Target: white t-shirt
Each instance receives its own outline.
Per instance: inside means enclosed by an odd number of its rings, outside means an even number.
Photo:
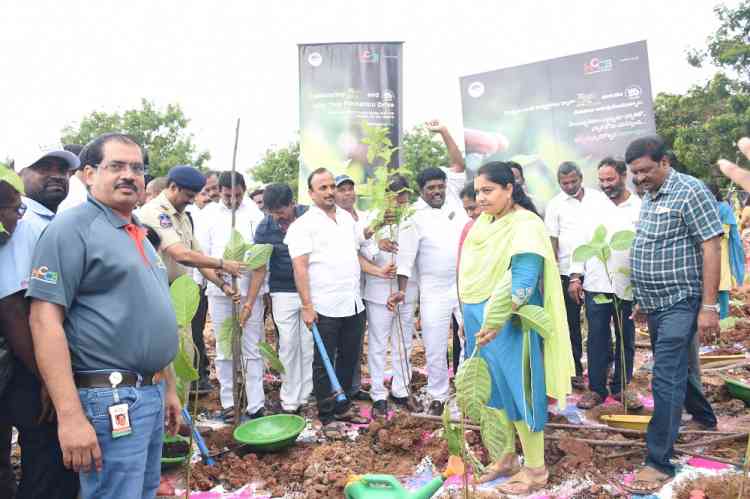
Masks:
[[[602,192],[585,186],[581,201],[563,192],[558,193],[547,205],[545,211],[545,225],[550,236],[558,239],[558,262],[560,274],[566,276],[570,275],[570,266],[573,252],[581,241],[581,231],[590,224],[586,221],[599,211],[608,208],[612,203]]]
[[[583,286],[586,291],[596,293],[615,293],[619,298],[632,301],[633,297],[630,274],[630,250],[625,251],[613,251],[607,263],[611,279],[607,275],[604,265],[595,257],[583,263],[571,261],[570,272],[584,275]],[[619,206],[610,201],[608,206],[591,214],[586,220],[587,225],[581,232],[581,238],[578,245],[584,244],[590,241],[597,227],[602,224],[607,230],[606,241],[610,241],[613,234],[624,230],[635,231],[639,216],[642,200],[636,195],[631,193],[628,199]]]
[[[311,299],[316,312],[329,317],[348,317],[360,313],[364,308],[360,294],[360,280],[361,268],[358,257],[359,250],[364,243],[364,236],[349,213],[336,206],[335,221],[314,204],[290,225],[284,240],[292,259],[309,254],[309,283]]]
[[[222,202],[208,204],[200,213],[200,222],[196,224],[195,233],[201,247],[205,254],[215,258],[223,258],[224,250],[230,239],[231,233],[231,218],[232,210]],[[265,216],[253,201],[244,199],[236,212],[235,229],[241,234],[247,243],[253,243],[255,231]],[[242,296],[247,295],[250,279],[250,273],[244,273],[238,282]],[[211,282],[209,282],[206,291],[207,296],[224,296],[224,293]],[[225,277],[228,283],[232,281],[229,277]]]
[[[390,280],[366,274],[366,283],[363,296],[366,301],[378,304],[385,305],[390,294],[398,290],[397,279]],[[394,255],[388,252],[380,251],[375,241],[376,237],[371,238],[375,249],[373,260],[376,265],[382,267],[394,261],[399,266],[403,264],[406,265],[414,260],[417,249],[416,247],[409,247],[419,238],[415,237],[406,237],[403,241],[408,243],[406,247],[399,247],[398,252]],[[418,277],[416,269],[412,269],[413,274],[408,281],[405,301],[410,304],[418,299]],[[416,226],[410,218],[400,224],[399,233],[407,231],[416,231]],[[388,229],[381,229],[378,234],[379,238],[389,238]]]
[[[84,203],[87,201],[88,191],[85,184],[75,175],[72,175],[69,180],[69,187],[68,194],[58,207],[57,214],[61,213],[66,210]]]

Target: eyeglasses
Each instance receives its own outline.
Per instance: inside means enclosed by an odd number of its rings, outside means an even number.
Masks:
[[[14,210],[16,214],[20,217],[23,217],[26,211],[27,211],[27,207],[28,206],[23,203],[18,204],[20,205],[0,205],[0,209],[9,209]]]
[[[105,164],[98,165],[103,168],[113,173],[122,173],[128,167],[132,173],[136,175],[144,175],[146,171],[146,166],[141,163],[129,163],[118,161],[112,161]]]

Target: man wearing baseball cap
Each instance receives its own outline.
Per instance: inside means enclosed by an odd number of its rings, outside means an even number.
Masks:
[[[3,331],[14,355],[14,374],[0,402],[3,409],[2,420],[18,428],[20,434],[22,477],[16,497],[45,497],[67,499],[77,496],[78,480],[74,471],[65,469],[57,434],[57,424],[50,421],[52,408],[43,386],[35,360],[29,321],[29,300],[24,296],[29,283],[32,266],[32,257],[40,235],[55,216],[59,205],[68,193],[68,173],[79,166],[78,156],[60,147],[52,147],[16,157],[14,165],[22,180],[26,197],[22,197],[16,213],[23,214],[10,240],[0,250],[0,327]]]
[[[198,268],[202,275],[217,286],[227,296],[234,297],[236,293],[231,284],[224,281],[215,270],[219,270],[237,276],[246,268],[242,262],[225,260],[208,256],[203,253],[194,233],[193,223],[186,209],[205,185],[207,179],[195,168],[183,165],[173,167],[169,172],[167,178],[167,187],[156,197],[140,208],[138,215],[142,223],[153,228],[162,240],[158,250],[163,259],[168,271],[168,277],[170,284],[180,276],[191,273],[191,268]],[[201,331],[200,337],[194,334],[194,341],[197,347],[199,356],[199,371],[201,378],[198,384],[198,391],[205,393],[212,389],[208,379],[208,363]]]

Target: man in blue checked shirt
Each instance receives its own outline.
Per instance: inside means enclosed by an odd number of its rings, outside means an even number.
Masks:
[[[702,182],[671,167],[663,140],[656,135],[635,140],[628,146],[625,158],[635,179],[646,190],[631,254],[632,276],[636,304],[633,315],[643,312],[647,316],[654,358],[652,385],[654,400],[654,412],[648,428],[646,465],[637,471],[634,482],[624,488],[636,494],[646,494],[656,491],[676,473],[671,461],[680,423],[683,404],[692,417],[694,424],[704,429],[716,429],[716,418],[696,379],[688,377],[688,350],[696,331],[704,341],[718,332],[719,310],[717,297],[720,274],[720,242],[723,230],[713,197]]]

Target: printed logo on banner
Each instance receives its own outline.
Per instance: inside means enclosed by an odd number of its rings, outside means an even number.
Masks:
[[[360,62],[367,63],[375,63],[379,62],[379,54],[375,51],[367,50],[363,50],[359,55]]]
[[[308,63],[313,66],[316,67],[320,66],[322,62],[322,57],[320,53],[318,52],[312,52],[308,57]]]
[[[626,95],[629,99],[638,99],[641,97],[642,91],[641,87],[637,85],[632,85],[627,87],[625,91]]]
[[[393,101],[394,97],[394,96],[393,92],[387,89],[383,91],[383,95],[382,97],[384,101],[389,101],[387,102]]]
[[[584,74],[587,75],[604,72],[608,72],[612,70],[613,66],[612,59],[600,59],[594,56],[588,63],[584,64]]]
[[[471,97],[475,98],[479,98],[484,94],[485,88],[484,84],[480,81],[476,81],[471,83],[468,87],[468,93]]]

